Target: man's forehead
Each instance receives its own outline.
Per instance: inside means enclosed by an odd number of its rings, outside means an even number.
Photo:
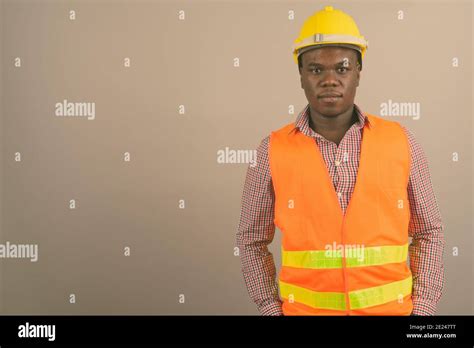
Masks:
[[[325,46],[321,47],[313,48],[303,53],[303,58],[307,61],[312,61],[322,57],[328,57],[332,56],[335,60],[342,60],[345,58],[349,59],[357,57],[357,52],[354,50],[349,48],[336,46]]]

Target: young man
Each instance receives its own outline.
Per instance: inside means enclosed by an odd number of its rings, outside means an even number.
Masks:
[[[262,315],[433,315],[442,293],[444,276],[443,259],[444,242],[440,214],[432,188],[427,161],[422,149],[409,131],[398,123],[364,113],[354,103],[367,44],[350,16],[329,6],[307,19],[295,44],[294,57],[298,65],[301,81],[308,102],[295,121],[274,132],[263,140],[257,150],[257,166],[248,168],[242,201],[242,209],[237,238],[245,281],[250,295]],[[274,260],[267,246],[274,238],[275,225],[282,231],[282,266],[277,284]]]

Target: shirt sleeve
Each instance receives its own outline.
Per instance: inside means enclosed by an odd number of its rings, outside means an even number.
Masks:
[[[410,267],[413,275],[413,287],[412,298],[414,307],[412,315],[434,315],[443,290],[444,280],[444,270],[443,257],[445,241],[443,235],[443,227],[439,210],[434,193],[431,181],[427,159],[422,148],[410,131],[402,126],[408,137],[411,154],[411,163],[408,187],[408,194],[411,216],[409,224],[409,236],[413,238],[409,248]]]
[[[243,275],[248,292],[251,298],[256,305],[261,315],[283,315],[276,280],[276,269],[272,253],[268,251],[268,246],[273,240],[275,231],[274,218],[274,192],[270,172],[268,155],[269,135],[260,144],[257,149],[257,160],[255,165],[250,164],[247,170],[242,199],[240,220],[236,239],[240,257]]]

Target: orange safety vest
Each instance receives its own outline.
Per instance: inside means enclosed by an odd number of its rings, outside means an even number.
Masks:
[[[410,315],[412,311],[412,274],[407,264],[408,244],[408,228],[410,213],[407,190],[410,164],[410,149],[406,134],[398,123],[367,114],[369,121],[363,128],[360,158],[356,183],[349,205],[344,216],[337,195],[316,141],[295,129],[294,122],[271,133],[269,152],[270,169],[275,195],[275,224],[282,232],[282,265],[279,276],[279,290],[283,302],[282,307],[284,315]]]

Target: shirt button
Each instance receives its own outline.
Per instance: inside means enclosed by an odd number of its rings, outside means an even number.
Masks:
[[[335,163],[336,166],[338,166],[342,163],[340,161],[336,160]]]
[[[338,192],[337,195],[340,199],[342,197],[342,193],[340,192]]]

